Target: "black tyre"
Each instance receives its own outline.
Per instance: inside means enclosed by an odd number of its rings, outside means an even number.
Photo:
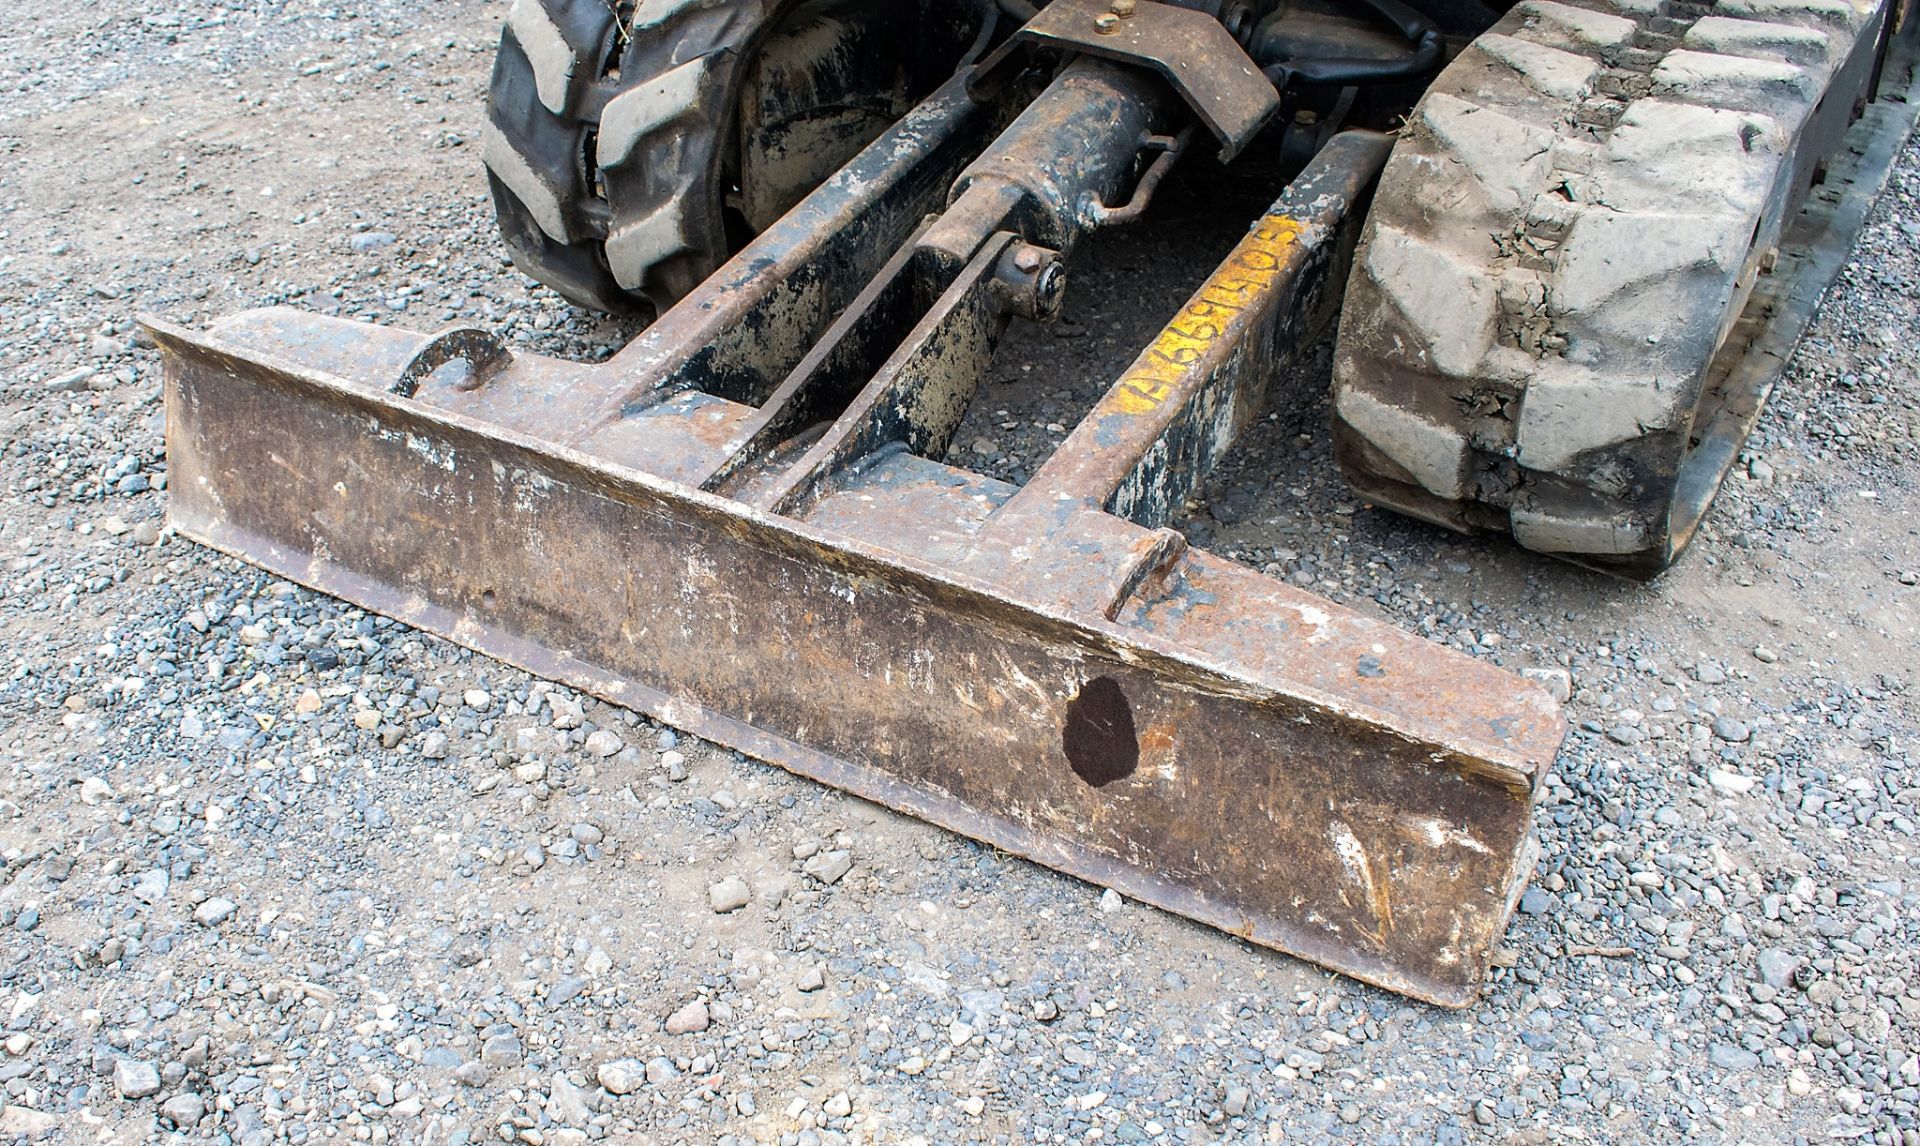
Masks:
[[[492,79],[483,152],[504,240],[521,270],[582,306],[619,314],[665,309],[713,272],[775,210],[795,202],[885,128],[952,68],[957,48],[938,60],[929,44],[965,45],[972,33],[950,16],[926,22],[927,5],[880,0],[517,0],[506,23]]]
[[[503,236],[517,267],[580,305],[620,314],[666,307],[714,270],[730,254],[724,200],[729,181],[723,154],[733,132],[738,72],[756,42],[793,0],[654,0],[641,4],[588,0],[518,0],[507,21],[493,73],[483,151]]]

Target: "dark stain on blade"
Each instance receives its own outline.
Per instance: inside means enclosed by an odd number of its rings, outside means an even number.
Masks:
[[[1102,676],[1087,682],[1068,707],[1062,738],[1064,752],[1076,774],[1092,786],[1100,787],[1131,775],[1137,769],[1140,752],[1131,704],[1117,682],[1110,677]]]

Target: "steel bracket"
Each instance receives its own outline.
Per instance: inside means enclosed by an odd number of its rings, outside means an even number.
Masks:
[[[1165,79],[1221,144],[1220,159],[1228,162],[1247,146],[1281,106],[1281,95],[1219,19],[1199,10],[1151,0],[1052,0],[983,66],[991,67],[1011,45],[1028,44],[1068,50],[1148,68]]]

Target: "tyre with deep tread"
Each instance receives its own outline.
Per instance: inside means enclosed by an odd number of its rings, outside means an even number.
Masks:
[[[665,308],[717,268],[729,255],[724,154],[732,135],[738,75],[754,44],[796,0],[643,0],[638,5],[607,0],[516,0],[504,29],[491,84],[483,152],[501,231],[517,267],[580,305],[617,314]]]
[[[1335,448],[1349,484],[1372,501],[1457,530],[1509,530],[1521,545],[1629,576],[1648,577],[1668,565],[1692,529],[1673,520],[1674,498],[1707,376],[1778,236],[1796,181],[1807,179],[1806,131],[1833,77],[1877,14],[1869,0],[1723,0],[1716,6],[1683,0],[1525,0],[1448,66],[1412,113],[1382,177],[1352,270],[1335,353]]]

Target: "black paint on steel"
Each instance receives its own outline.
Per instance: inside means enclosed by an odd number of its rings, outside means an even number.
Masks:
[[[1062,749],[1077,776],[1098,789],[1132,775],[1139,764],[1140,748],[1131,705],[1119,684],[1111,677],[1101,676],[1088,681],[1068,705],[1062,732]]]

